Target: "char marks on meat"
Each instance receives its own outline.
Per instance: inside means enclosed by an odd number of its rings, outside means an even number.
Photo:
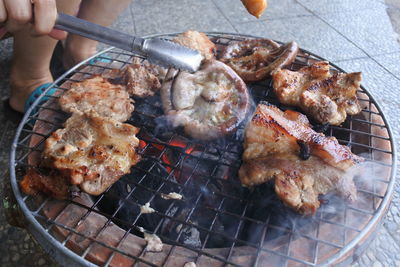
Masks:
[[[48,174],[42,174],[37,170],[32,168],[27,171],[26,174],[20,182],[21,190],[26,194],[30,195],[34,195],[38,193],[38,192],[42,192],[53,197],[57,199],[65,199],[69,197],[69,184],[66,179],[65,179],[57,172],[53,171]]]
[[[166,69],[156,65],[150,64],[148,61],[135,57],[131,64],[121,69],[113,69],[105,71],[101,76],[108,80],[113,84],[123,86],[130,96],[138,97],[141,98],[149,96],[152,96],[160,89],[161,85],[160,81],[164,79],[167,71]]]
[[[95,76],[80,82],[72,83],[70,89],[65,92],[59,99],[59,103],[62,109],[63,110],[70,113],[77,112],[82,113],[86,113],[90,111],[94,111],[101,116],[113,118],[118,121],[125,121],[129,119],[134,109],[134,107],[130,98],[124,87],[124,86],[112,84],[104,78],[100,76]]]
[[[297,43],[293,41],[281,46],[277,43],[268,39],[257,39],[255,40],[247,40],[238,42],[234,42],[228,45],[222,53],[219,59],[228,65],[237,72],[242,79],[247,82],[251,82],[263,80],[275,70],[288,65],[294,61],[298,52],[298,47]]]
[[[79,185],[83,191],[93,195],[98,195],[120,178],[121,176],[130,172],[130,167],[138,162],[140,158],[135,150],[139,142],[135,135],[138,131],[138,129],[129,124],[121,123],[110,118],[101,117],[92,111],[85,114],[81,114],[75,113],[65,122],[65,128],[54,131],[46,141],[43,153],[43,166],[58,170],[61,174],[69,183]]]
[[[303,214],[314,214],[320,204],[317,196],[331,192],[335,192],[350,200],[356,199],[356,190],[351,173],[347,171],[364,159],[354,155],[348,147],[339,144],[335,137],[327,137],[323,134],[312,130],[306,116],[300,113],[289,110],[283,112],[275,106],[263,104],[259,104],[251,121],[247,126],[245,132],[243,163],[239,171],[239,177],[243,185],[250,186],[261,184],[274,179],[276,193],[281,200],[289,206]],[[300,155],[304,149],[307,145],[308,156],[306,160]]]
[[[320,123],[328,123],[334,125],[339,125],[345,121],[347,115],[354,115],[360,112],[361,108],[358,102],[356,94],[360,87],[361,77],[361,72],[351,73],[330,73],[330,68],[329,63],[322,61],[302,68],[296,72],[288,70],[278,70],[273,73],[273,83],[274,91],[281,103],[299,107],[307,114]]]
[[[160,68],[154,68],[154,65],[139,62],[139,59],[135,59],[132,64],[126,67],[124,76],[125,78],[126,88],[128,92],[131,96],[142,97],[153,96],[161,87],[160,81],[157,75],[161,77],[163,74]]]
[[[194,138],[205,140],[209,140],[214,139],[235,131],[238,125],[243,121],[250,106],[250,100],[246,85],[232,69],[220,61],[212,60],[203,64],[200,70],[192,74],[188,72],[180,71],[174,79],[167,77],[165,82],[161,90],[161,95],[164,111],[173,126],[174,127],[183,126],[186,134]],[[175,75],[177,74],[172,72],[168,75]]]

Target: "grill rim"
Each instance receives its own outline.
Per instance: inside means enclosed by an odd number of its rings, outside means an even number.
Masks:
[[[23,195],[20,189],[17,181],[15,168],[17,164],[15,159],[18,142],[24,127],[29,121],[30,113],[38,104],[43,96],[54,86],[64,79],[70,74],[96,57],[100,57],[104,54],[114,49],[114,46],[101,51],[70,69],[52,83],[35,101],[24,115],[23,118],[18,126],[11,146],[9,168],[11,186],[16,200],[27,221],[27,230],[36,238],[47,253],[57,260],[61,258],[66,265],[74,264],[78,264],[82,266],[97,266],[81,256],[75,253],[52,236],[37,220],[27,206]],[[375,211],[373,216],[360,232],[348,243],[332,256],[318,265],[324,266],[335,263],[348,253],[355,248],[357,244],[365,238],[371,229],[377,226],[377,222],[380,218],[385,216],[393,195],[394,187],[396,178],[397,162],[397,147],[395,142],[391,125],[381,108],[381,103],[374,98],[369,91],[362,86],[363,92],[367,95],[378,111],[387,131],[391,148],[392,163],[391,167],[390,180],[387,185],[387,189],[380,205]],[[212,37],[235,36],[242,38],[267,38],[265,37],[252,35],[222,32],[203,32]],[[170,36],[180,34],[181,32],[157,34],[144,36],[143,38],[150,38]],[[317,55],[301,48],[302,51],[320,60],[327,60]],[[340,71],[345,72],[343,69],[334,64],[329,61],[330,65]]]

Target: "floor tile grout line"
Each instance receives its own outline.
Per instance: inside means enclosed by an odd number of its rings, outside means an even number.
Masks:
[[[346,62],[354,60],[358,60],[369,59],[371,58],[368,56],[365,56],[361,57],[356,57],[344,59],[338,60],[334,60],[330,62],[339,63]]]
[[[289,19],[305,17],[312,17],[316,15],[312,14],[301,14],[301,15],[283,16],[283,17],[265,18],[254,21],[249,21],[234,23],[234,24],[238,25],[242,25],[254,23],[260,22],[262,23],[270,21],[274,21],[278,20]]]
[[[297,0],[295,1],[302,6],[310,12],[316,17],[326,24],[344,38],[359,49],[364,53],[372,60],[385,70],[390,74],[396,79],[400,81],[400,77],[398,77],[384,66],[384,65],[380,63],[375,59],[368,53],[362,48],[360,47],[346,36],[337,29],[327,22],[327,21],[304,5]]]
[[[296,2],[313,14],[327,15],[334,14],[338,14],[339,12],[332,11],[326,12],[319,12],[313,11],[309,8],[300,2],[298,1],[300,0],[295,0]],[[350,10],[344,10],[340,12],[341,14],[357,12],[369,10],[374,10],[374,8],[372,7],[365,7],[360,9],[354,10],[348,9]],[[388,6],[387,4],[380,1],[376,1],[386,6]]]
[[[385,223],[382,225],[384,228],[388,233],[389,238],[391,238],[394,242],[396,244],[400,247],[400,239],[395,238],[393,234],[392,236],[392,233],[385,224]]]
[[[340,35],[352,44],[359,49],[369,57],[371,57],[370,55],[350,39],[337,29],[330,24],[324,19],[319,15],[297,0],[295,0],[296,2],[302,6],[307,10],[310,12],[317,18],[323,22]]]
[[[367,56],[363,57],[357,57],[344,59],[336,60],[331,61],[333,62],[344,62],[352,60],[367,59],[371,58]],[[399,54],[400,56],[400,50],[398,51],[383,53],[370,56],[372,57],[380,57],[390,55]]]
[[[216,8],[228,22],[233,28],[237,33],[239,33],[238,29],[235,26],[233,22],[232,23],[228,16],[226,16],[224,12],[221,9],[215,2],[215,0],[211,0],[214,5]]]
[[[135,36],[137,35],[137,29],[136,25],[135,16],[133,11],[133,7],[135,2],[131,2],[130,6],[129,7],[131,16],[133,23],[133,25]]]

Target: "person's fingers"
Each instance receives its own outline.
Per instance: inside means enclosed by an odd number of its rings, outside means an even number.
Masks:
[[[29,22],[32,18],[32,12],[31,1],[27,0],[4,0],[5,7],[7,11],[7,16],[8,20],[7,23],[11,21],[11,22],[15,22],[18,24],[25,24]]]
[[[57,40],[62,40],[66,38],[67,36],[67,32],[61,30],[55,29],[53,29],[49,34],[49,36]]]
[[[0,23],[2,23],[6,21],[7,17],[7,13],[5,7],[4,1],[2,0],[0,0]]]
[[[34,28],[37,34],[42,35],[49,34],[52,30],[54,26],[57,15],[56,3],[55,0],[35,0],[34,3]]]

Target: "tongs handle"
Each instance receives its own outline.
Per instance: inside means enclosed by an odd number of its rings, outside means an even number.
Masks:
[[[112,29],[105,27],[71,16],[67,15],[63,13],[58,13],[58,14],[54,28],[62,30],[88,38],[94,40],[119,48],[139,54],[143,54],[140,52],[144,39],[139,37],[135,37]]]
[[[145,39],[138,37],[128,35],[90,22],[71,16],[59,12],[54,28],[85,37],[123,49],[144,57],[150,62],[167,67],[172,67],[180,69],[184,69],[193,72],[198,70],[203,59],[202,55],[197,51],[179,45],[169,41],[157,38]]]

